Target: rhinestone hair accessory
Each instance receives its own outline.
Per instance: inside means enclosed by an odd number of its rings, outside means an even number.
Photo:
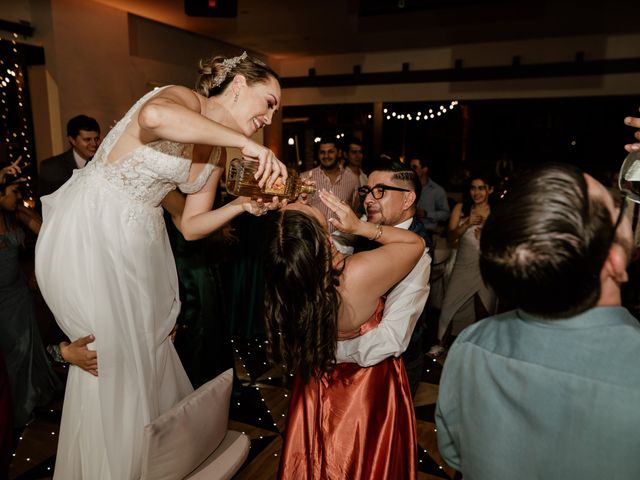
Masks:
[[[216,87],[220,86],[226,78],[229,72],[234,68],[241,62],[247,58],[247,54],[245,50],[241,55],[234,57],[225,59],[222,63],[219,71],[216,75],[212,84]]]

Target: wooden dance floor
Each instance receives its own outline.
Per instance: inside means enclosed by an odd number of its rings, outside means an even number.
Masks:
[[[262,340],[256,339],[250,341],[234,340],[236,373],[241,385],[235,389],[231,402],[230,419],[230,429],[245,432],[251,439],[251,449],[247,460],[235,478],[239,480],[268,480],[276,478],[288,404],[288,390],[274,371],[270,369],[265,355]],[[62,403],[61,399],[48,408],[37,412],[36,418],[22,433],[11,465],[10,480],[50,479],[53,471]],[[415,409],[418,422],[419,452],[419,480],[452,479],[454,472],[442,460],[437,449],[434,415],[442,364],[442,360],[435,361],[427,357],[422,379],[415,401]],[[61,367],[56,367],[61,376],[66,376],[66,371]]]

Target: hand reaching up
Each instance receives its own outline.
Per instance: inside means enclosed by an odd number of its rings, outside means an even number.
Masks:
[[[21,174],[22,170],[19,165],[22,159],[22,156],[19,156],[16,160],[0,170],[0,183],[3,183],[6,175],[10,175],[17,176]]]
[[[640,151],[640,118],[636,117],[626,117],[624,121],[626,125],[634,127],[638,129],[634,134],[634,136],[639,142],[626,144],[625,149],[629,152],[633,152]]]
[[[362,223],[350,206],[332,193],[322,189],[319,193],[321,201],[332,211],[335,216],[328,219],[329,222],[341,232],[352,234],[360,234],[356,231],[361,227]]]

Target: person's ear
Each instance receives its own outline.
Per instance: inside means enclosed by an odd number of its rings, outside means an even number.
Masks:
[[[403,201],[403,210],[407,210],[413,206],[416,200],[416,193],[413,191],[408,191],[410,192],[405,192],[405,197]]]
[[[70,144],[74,147],[75,147],[77,142],[76,142],[75,138],[71,136],[67,136],[67,138]]]
[[[487,191],[490,196],[493,193],[494,189],[494,187],[492,186],[490,187],[488,187]]]
[[[247,86],[247,81],[245,76],[241,74],[236,74],[233,79],[231,83],[232,87],[237,90],[234,91],[236,91],[242,88]]]
[[[613,279],[616,283],[621,284],[628,281],[627,266],[627,255],[624,249],[621,245],[615,243],[611,245],[601,273],[601,279],[603,280],[607,277]]]

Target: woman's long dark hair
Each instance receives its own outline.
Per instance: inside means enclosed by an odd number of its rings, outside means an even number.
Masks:
[[[337,289],[341,272],[333,266],[331,249],[327,232],[316,220],[299,211],[287,210],[273,213],[273,222],[268,237],[264,266],[266,280],[265,297],[265,317],[270,359],[273,363],[282,367],[284,373],[297,373],[305,382],[311,377],[319,378],[322,374],[330,372],[334,368],[337,336],[337,319],[341,299]]]

